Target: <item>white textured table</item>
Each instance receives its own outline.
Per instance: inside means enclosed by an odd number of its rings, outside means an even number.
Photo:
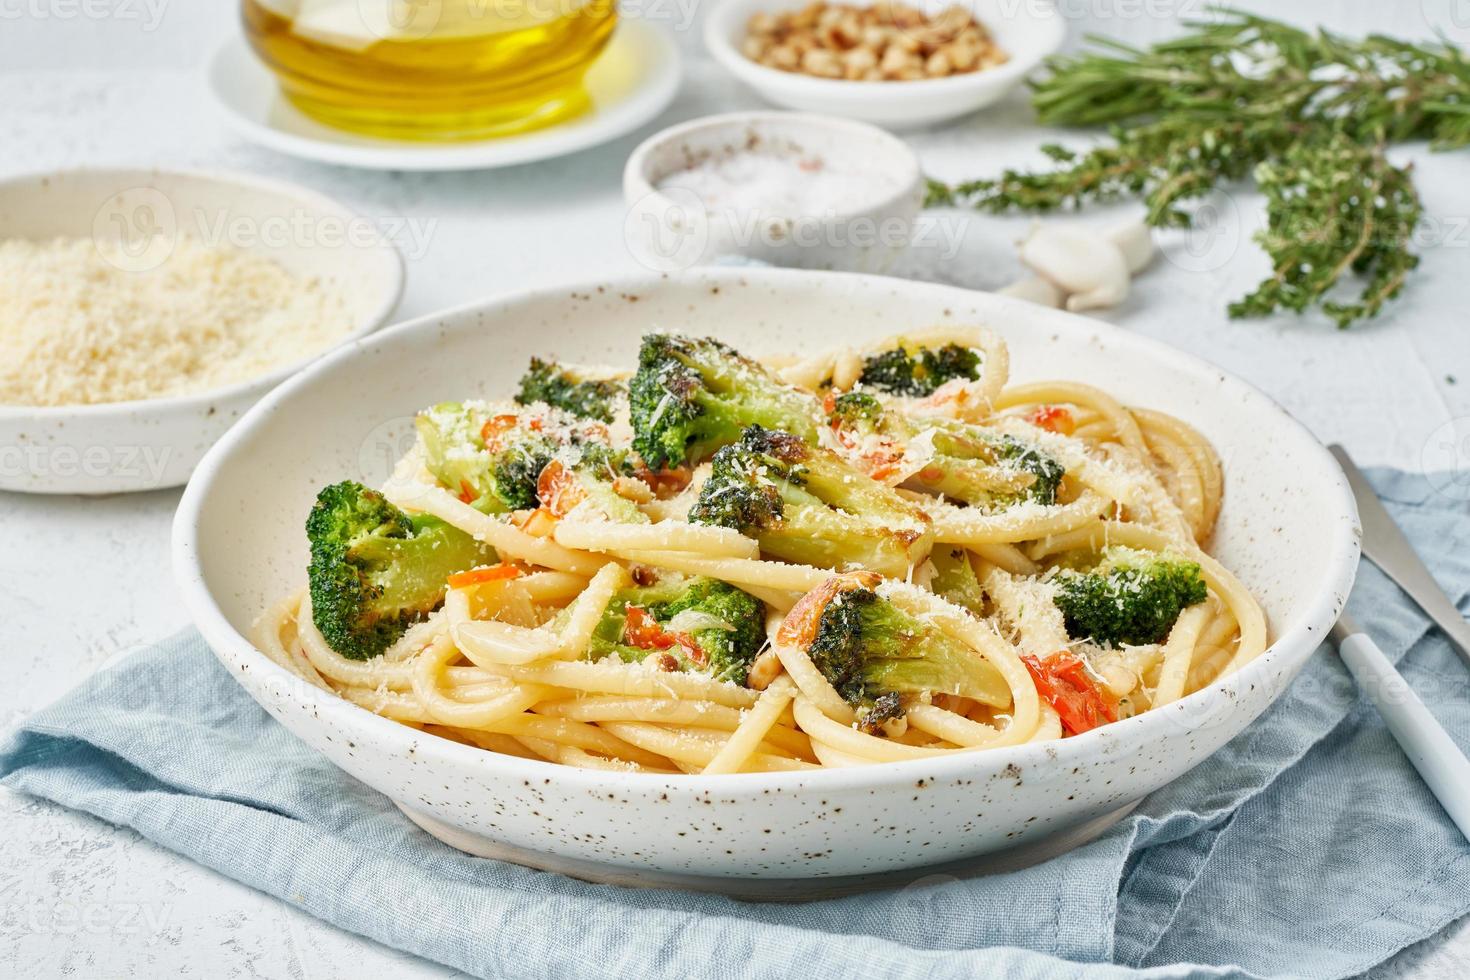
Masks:
[[[230,0],[0,0],[0,174],[104,162],[227,167],[282,176],[339,196],[387,225],[411,219],[397,241],[408,255],[409,287],[400,315],[413,316],[499,290],[640,270],[622,240],[621,166],[643,132],[571,158],[496,172],[432,176],[360,173],[296,162],[240,142],[214,117],[201,92],[198,68],[213,45],[236,29]],[[1443,425],[1470,416],[1470,320],[1465,311],[1470,258],[1470,155],[1436,156],[1410,148],[1432,226],[1408,295],[1381,321],[1342,334],[1319,321],[1227,322],[1222,307],[1262,275],[1266,260],[1245,240],[1258,220],[1258,199],[1220,197],[1218,232],[1178,243],[1143,277],[1126,305],[1107,318],[1210,359],[1264,388],[1325,440],[1342,441],[1363,461],[1412,468],[1455,461],[1443,448]],[[40,802],[0,793],[0,975],[63,976],[195,975],[318,978],[375,976],[442,977],[449,971],[347,934],[151,845],[134,834]],[[166,559],[168,528],[177,492],[89,499],[0,495],[0,606],[7,685],[0,689],[0,722],[12,722],[45,705],[112,657],[185,625]],[[976,176],[1035,158],[1039,138],[1021,101],[948,129],[911,137],[931,173],[948,178]],[[999,286],[1017,274],[1010,244],[1025,220],[951,216],[943,219],[941,243],[919,265],[935,278],[980,288]],[[1420,6],[1463,42],[1470,41],[1470,10],[1452,0],[1389,5],[1360,1],[1293,5],[1297,18],[1325,19],[1350,34],[1375,29],[1423,37],[1430,30]],[[1063,3],[1082,29],[1144,39],[1169,32],[1173,15],[1203,8],[1192,1]],[[691,61],[684,91],[659,125],[755,103],[698,56],[697,34],[685,28],[679,38]],[[1462,924],[1381,966],[1374,976],[1470,976],[1470,929]],[[673,25],[687,24],[692,0],[640,5]]]

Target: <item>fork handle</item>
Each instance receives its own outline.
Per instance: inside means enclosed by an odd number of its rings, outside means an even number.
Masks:
[[[1363,692],[1374,705],[1404,752],[1444,809],[1466,838],[1470,841],[1470,762],[1371,638],[1363,632],[1355,632],[1338,641],[1339,654]]]

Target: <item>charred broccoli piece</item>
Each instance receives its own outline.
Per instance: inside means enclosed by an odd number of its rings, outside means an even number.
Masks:
[[[859,431],[883,431],[886,412],[885,408],[878,398],[865,391],[853,390],[836,397],[828,414],[828,420],[833,424]]]
[[[604,449],[594,447],[585,452],[573,463],[567,464],[558,459],[551,460],[542,471],[537,486],[540,503],[559,518],[579,510],[579,518],[608,520],[618,523],[649,523],[649,519],[634,503],[617,492],[614,482],[620,475],[616,455]]]
[[[1199,563],[1175,556],[1119,547],[1107,548],[1100,562],[1089,571],[1064,569],[1055,576],[1054,604],[1062,611],[1069,636],[1103,645],[1139,645],[1163,642],[1183,609],[1208,598]]]
[[[607,423],[611,423],[626,392],[623,385],[615,381],[586,378],[575,368],[532,357],[527,371],[521,379],[515,401],[523,405],[541,402],[563,410],[577,417],[594,419]]]
[[[923,693],[941,693],[972,698],[994,706],[1008,705],[1010,696],[1006,681],[980,653],[933,625],[902,610],[878,593],[879,579],[874,575],[857,573],[830,580],[804,597],[790,615],[800,620],[789,636],[783,624],[782,642],[800,641],[813,663],[849,704],[870,709],[864,721],[873,722],[873,710],[883,713],[885,703]]]
[[[874,436],[905,449],[921,436],[929,436],[928,463],[910,478],[909,485],[975,506],[1001,508],[1025,501],[1054,505],[1066,467],[1041,448],[1009,434],[948,419],[915,419],[888,409],[872,394],[856,390],[834,399],[827,421],[839,431],[862,437]]]
[[[657,656],[663,669],[701,672],[720,680],[745,685],[749,666],[765,643],[764,603],[732,585],[713,578],[669,576],[651,585],[617,591],[595,630],[587,654],[593,660],[614,654],[626,662],[638,662]]]
[[[892,489],[853,470],[830,452],[809,446],[796,435],[755,425],[745,430],[739,441],[716,452],[710,473],[687,517],[691,522],[732,528],[756,539],[765,553],[786,560],[831,569],[868,568],[890,577],[902,577],[927,555],[934,537],[927,516]]]
[[[934,592],[953,604],[983,616],[985,603],[984,593],[965,548],[952,545],[941,545],[931,552],[930,559],[936,571],[930,585]]]
[[[1026,498],[1042,504],[1049,505],[1056,503],[1057,492],[1066,469],[1060,462],[1037,447],[1008,434],[1003,434],[995,447],[995,456],[1004,466],[1030,476],[1030,483],[1025,492]]]
[[[441,604],[449,575],[498,560],[493,549],[452,526],[431,516],[408,516],[377,492],[349,480],[326,487],[320,492],[305,524],[310,550],[308,577],[313,622],[332,649],[346,657],[361,661],[381,655],[412,624],[420,621]]]
[[[417,415],[416,424],[426,466],[436,479],[462,499],[488,513],[499,513],[537,507],[537,481],[542,470],[558,450],[557,442],[548,434],[528,427],[517,414],[496,411],[494,405],[450,402],[434,406]]]
[[[815,443],[821,408],[814,398],[779,383],[758,364],[717,340],[670,334],[646,335],[640,349],[638,369],[629,383],[630,415],[634,433],[633,447],[652,470],[696,463],[736,440],[747,426],[756,424],[789,432],[809,443]]]
[[[936,347],[901,344],[897,347],[872,354],[865,358],[860,380],[862,384],[891,394],[909,397],[926,397],[951,379],[974,380],[979,379],[983,359],[981,351],[951,343]]]
[[[1044,451],[1013,436],[959,423],[942,422],[935,425],[932,440],[933,453],[927,464],[916,472],[910,480],[912,486],[975,506],[996,510],[1030,501],[1045,505],[1055,504],[1065,469],[1062,464]]]

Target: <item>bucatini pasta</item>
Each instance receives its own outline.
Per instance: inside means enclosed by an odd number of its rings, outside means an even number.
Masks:
[[[660,773],[768,772],[901,761],[1071,736],[1181,698],[1256,657],[1269,642],[1264,614],[1240,581],[1205,552],[1220,507],[1223,479],[1214,449],[1186,423],[1071,381],[1009,386],[1006,346],[986,329],[942,328],[765,366],[714,340],[651,333],[631,373],[533,361],[513,401],[441,403],[418,417],[419,440],[380,492],[345,481],[322,490],[306,524],[312,555],[305,587],[264,612],[258,645],[284,668],[373,712],[484,750],[588,768]]]

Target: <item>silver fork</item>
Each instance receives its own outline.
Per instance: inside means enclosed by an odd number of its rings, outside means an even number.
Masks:
[[[1339,655],[1368,699],[1373,703],[1408,758],[1466,839],[1470,841],[1470,762],[1368,634],[1345,612],[1330,633]],[[1363,553],[1407,593],[1449,637],[1460,656],[1470,665],[1470,628],[1430,574],[1344,449],[1335,445],[1328,448],[1341,464],[1356,499],[1363,532]]]

